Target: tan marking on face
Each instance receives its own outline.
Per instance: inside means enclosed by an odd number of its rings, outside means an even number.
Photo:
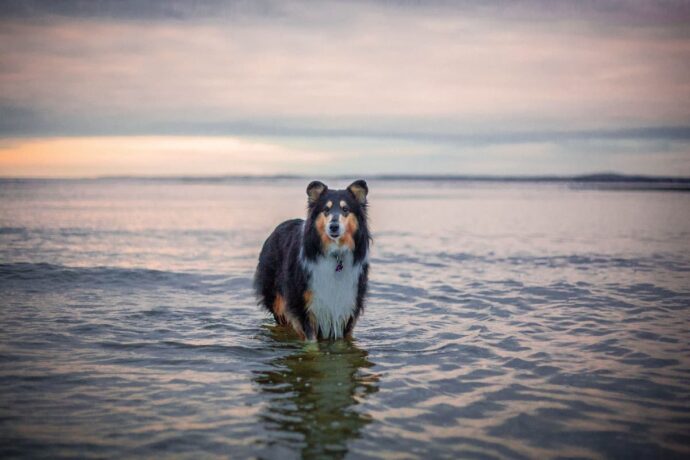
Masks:
[[[341,200],[340,203],[339,202],[341,208],[343,208],[347,206],[347,204],[345,200]]]
[[[326,204],[327,211],[328,210],[332,209],[333,203],[330,199]]]
[[[350,250],[354,250],[355,245],[354,240],[354,235],[358,228],[358,223],[357,219],[353,213],[349,213],[347,217],[341,217],[341,223],[344,227],[345,231],[343,235],[340,239],[340,244],[347,246]]]
[[[316,223],[316,228],[322,242],[325,249],[330,245],[332,241],[328,235],[326,230],[328,223],[328,218],[322,211],[317,218]]]

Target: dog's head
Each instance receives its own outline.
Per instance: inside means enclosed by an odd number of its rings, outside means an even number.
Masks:
[[[307,186],[309,222],[311,222],[318,234],[324,247],[327,248],[331,245],[346,246],[353,251],[362,233],[366,233],[366,239],[368,235],[366,228],[366,212],[368,188],[365,180],[357,180],[351,184],[344,190],[331,190],[324,183],[317,181],[312,182]]]

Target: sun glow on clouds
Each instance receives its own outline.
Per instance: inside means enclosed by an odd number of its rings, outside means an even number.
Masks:
[[[225,174],[250,175],[288,173],[298,172],[294,165],[318,164],[328,159],[328,154],[300,151],[273,144],[228,137],[133,136],[123,137],[99,137],[20,139],[6,140],[0,143],[0,176],[27,177],[73,177],[115,175],[218,175]]]

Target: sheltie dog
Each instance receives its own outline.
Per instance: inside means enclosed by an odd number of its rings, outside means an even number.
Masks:
[[[289,220],[279,224],[263,245],[255,275],[254,284],[259,303],[272,314],[278,324],[291,326],[303,340],[334,339],[349,338],[357,320],[363,310],[368,278],[368,251],[371,238],[367,224],[367,200],[368,188],[365,180],[357,180],[344,190],[330,190],[323,182],[313,181],[307,186],[308,206],[306,220],[300,219]]]

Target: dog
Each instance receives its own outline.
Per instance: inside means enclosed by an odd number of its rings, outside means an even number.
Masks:
[[[368,254],[371,238],[367,222],[367,204],[368,186],[364,180],[356,180],[344,190],[331,190],[321,181],[312,181],[306,189],[308,200],[306,220],[292,219],[279,224],[265,242],[261,250],[254,280],[254,286],[259,304],[272,314],[277,324],[291,326],[303,341],[350,339],[356,322],[363,310],[367,289],[369,265]]]

